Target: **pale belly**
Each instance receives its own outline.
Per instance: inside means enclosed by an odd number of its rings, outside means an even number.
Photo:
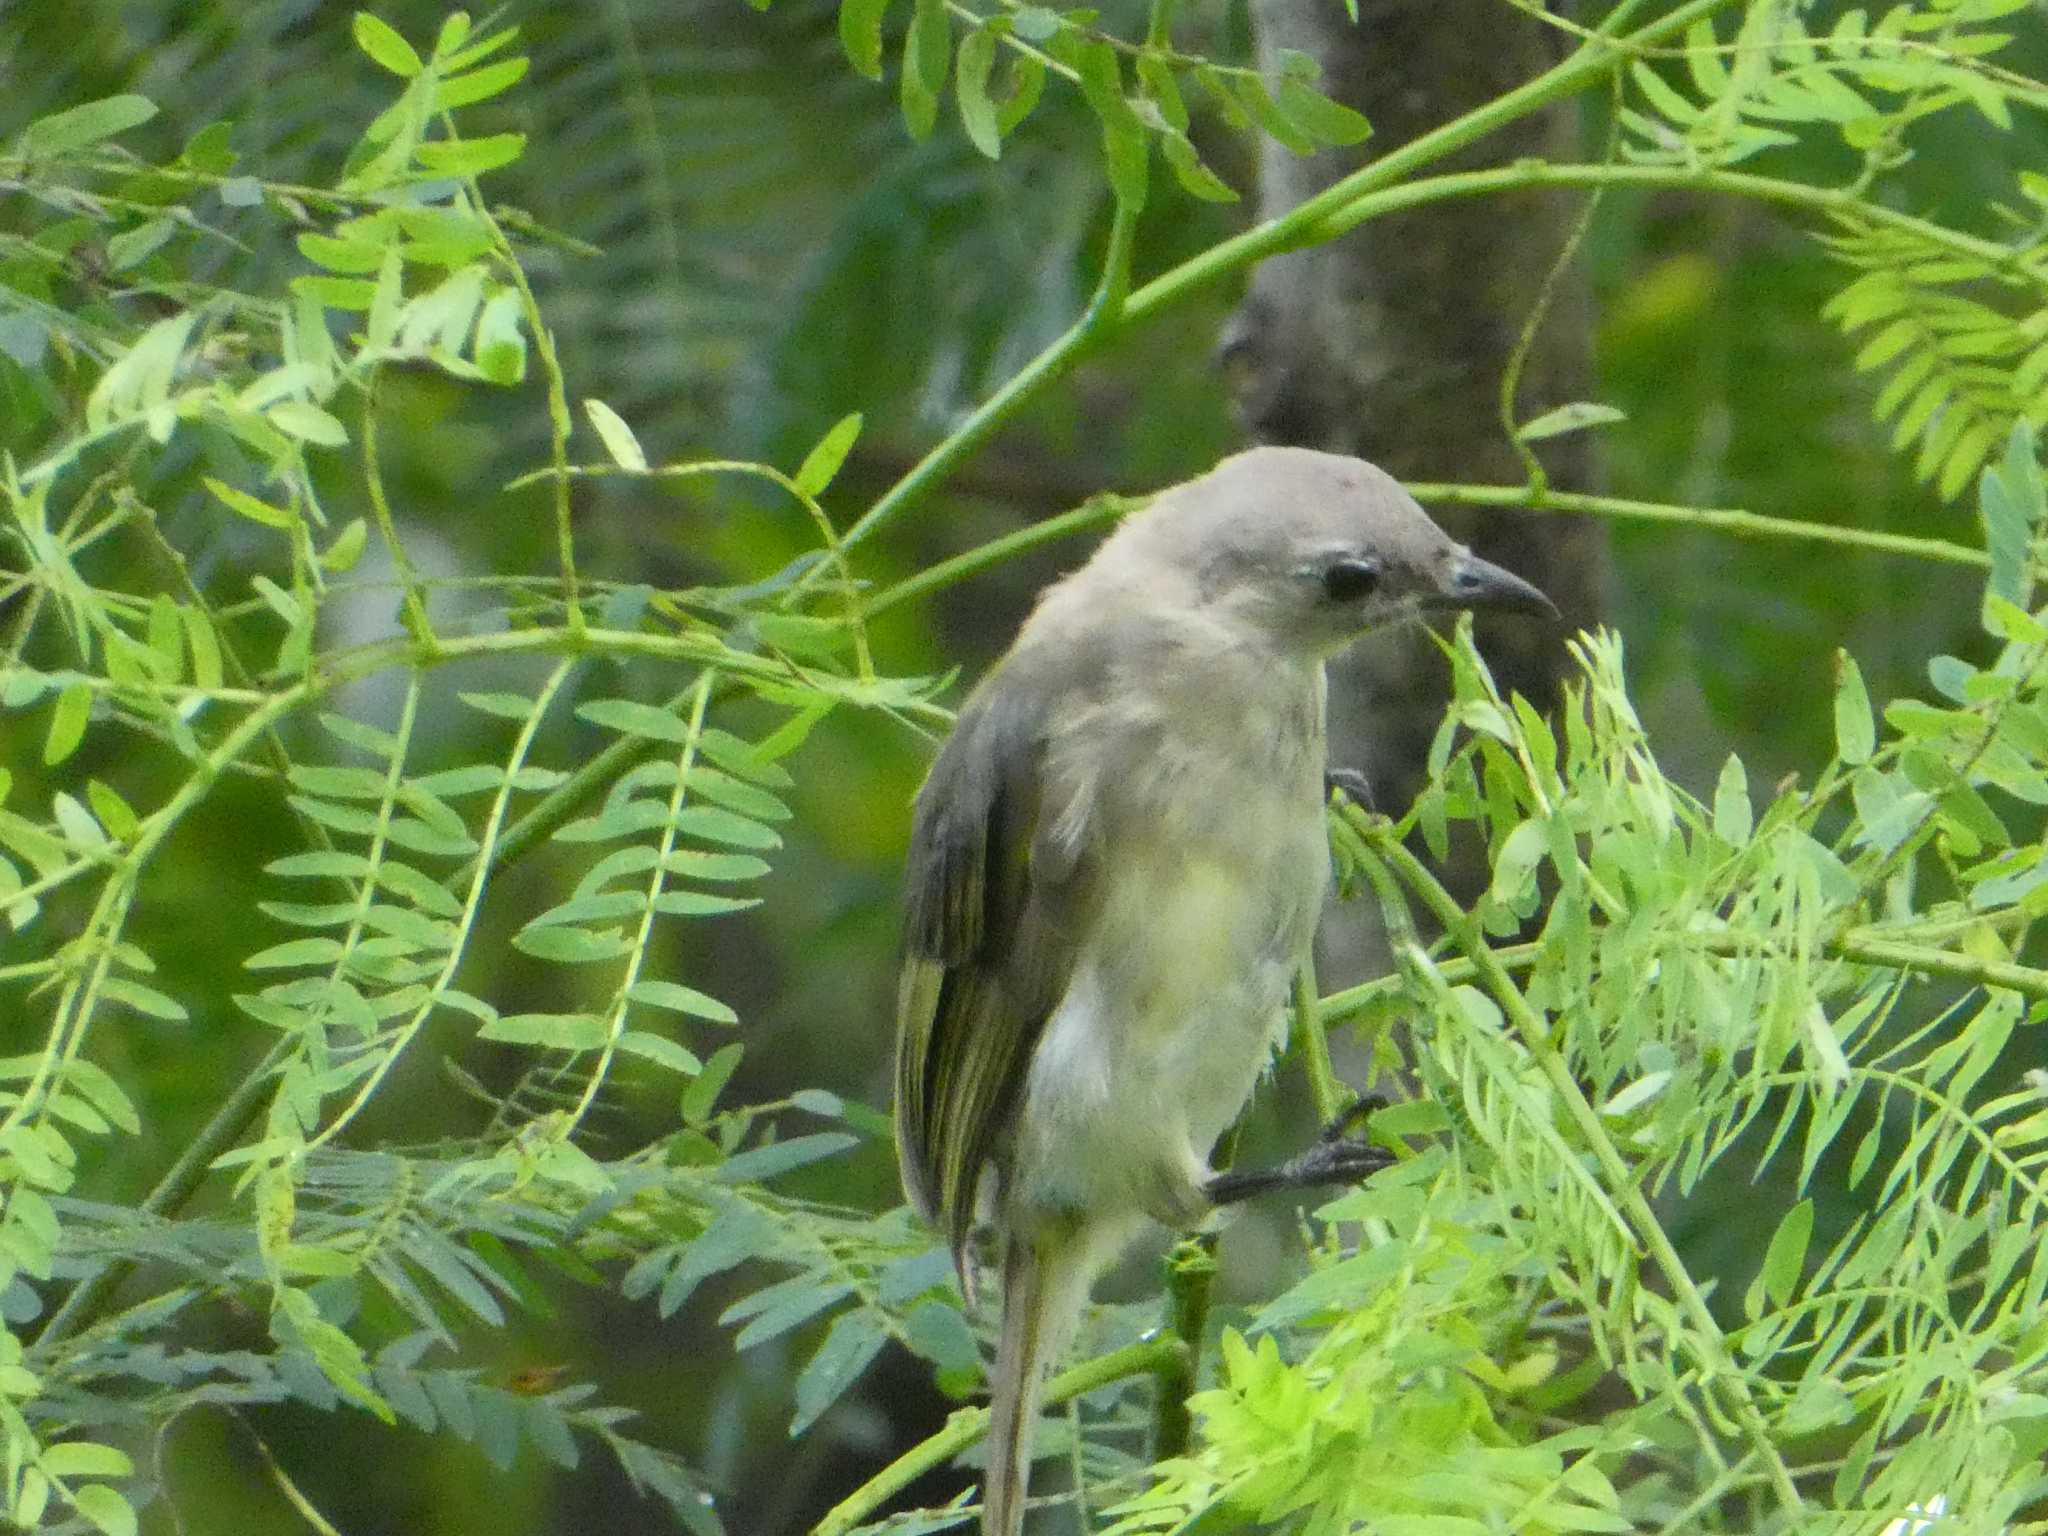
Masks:
[[[1284,1035],[1293,969],[1308,945],[1328,881],[1320,808],[1249,857],[1241,847],[1229,857],[1190,857],[1183,849],[1159,858],[1129,857],[1032,1060],[1016,1128],[1007,1199],[1013,1216],[1076,1210],[1101,1221],[1148,1216],[1175,1226],[1193,1221],[1207,1211],[1201,1188],[1214,1142],[1241,1111]]]

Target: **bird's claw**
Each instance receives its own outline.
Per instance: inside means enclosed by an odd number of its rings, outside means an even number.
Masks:
[[[1332,1142],[1344,1140],[1352,1129],[1360,1125],[1372,1114],[1387,1107],[1388,1101],[1383,1094],[1369,1093],[1357,1097],[1319,1131],[1318,1139],[1322,1142]]]
[[[1361,1100],[1325,1128],[1316,1141],[1288,1164],[1289,1182],[1299,1186],[1357,1184],[1372,1174],[1392,1165],[1398,1160],[1392,1151],[1358,1137],[1345,1134],[1348,1126],[1376,1106]]]
[[[1325,797],[1338,790],[1368,813],[1376,810],[1373,793],[1369,779],[1362,771],[1352,768],[1326,768],[1324,776]]]
[[[1372,1174],[1393,1165],[1397,1160],[1394,1154],[1386,1149],[1359,1139],[1343,1139],[1318,1143],[1297,1158],[1301,1185],[1346,1185],[1360,1183]]]

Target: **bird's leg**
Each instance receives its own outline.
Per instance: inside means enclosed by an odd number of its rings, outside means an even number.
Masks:
[[[1326,767],[1324,775],[1325,799],[1334,791],[1342,791],[1349,799],[1368,812],[1377,811],[1370,782],[1364,772],[1358,769],[1342,767]]]
[[[1375,1095],[1359,1098],[1321,1130],[1315,1142],[1289,1161],[1266,1169],[1234,1170],[1212,1176],[1202,1187],[1213,1206],[1233,1204],[1276,1189],[1297,1189],[1327,1185],[1356,1183],[1397,1160],[1391,1152],[1348,1133],[1372,1112],[1385,1106],[1385,1100]]]

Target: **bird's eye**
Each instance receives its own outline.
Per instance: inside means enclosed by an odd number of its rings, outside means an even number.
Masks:
[[[1371,596],[1380,581],[1381,569],[1377,561],[1360,558],[1349,558],[1333,562],[1324,572],[1323,579],[1326,596],[1336,602],[1353,602]]]

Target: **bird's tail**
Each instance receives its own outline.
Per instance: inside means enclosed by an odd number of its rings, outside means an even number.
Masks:
[[[1025,1511],[1031,1464],[1031,1446],[1046,1369],[1059,1357],[1087,1295],[1093,1270],[1089,1245],[1075,1234],[1042,1232],[1031,1238],[1017,1233],[1005,1244],[1001,1330],[994,1373],[983,1497],[982,1536],[1020,1536]]]

